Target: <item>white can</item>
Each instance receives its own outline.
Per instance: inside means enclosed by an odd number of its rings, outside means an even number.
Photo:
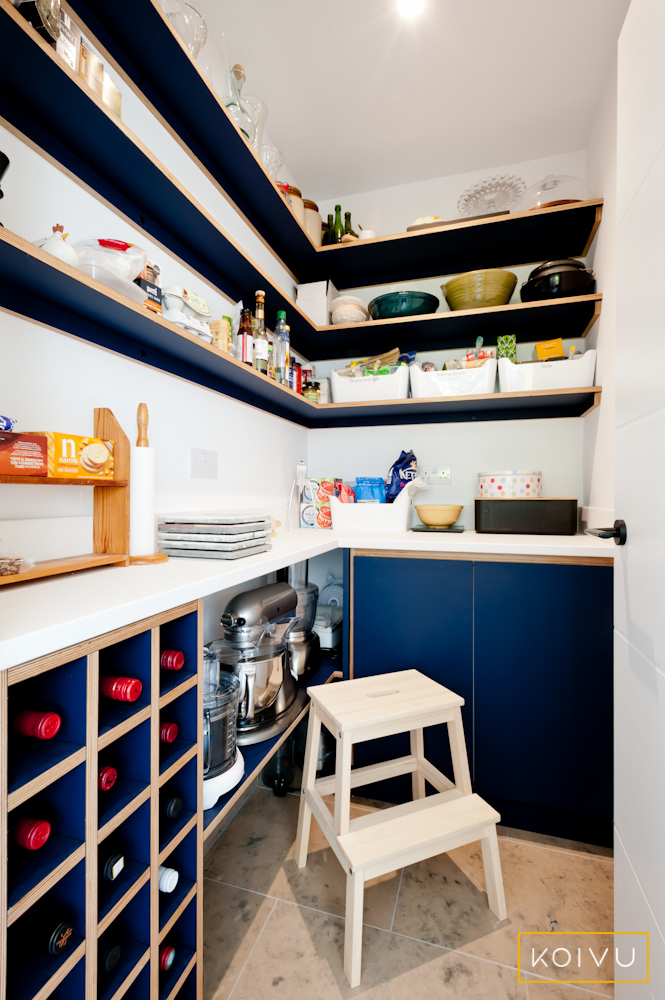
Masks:
[[[538,471],[529,471],[509,470],[507,471],[477,473],[477,490],[476,497],[483,499],[542,498],[542,473]]]

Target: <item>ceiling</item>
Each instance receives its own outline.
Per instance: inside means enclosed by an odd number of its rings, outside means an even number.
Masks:
[[[267,131],[302,188],[321,200],[411,182],[509,164],[584,148],[593,116],[612,68],[618,37],[630,0],[500,0],[426,0],[425,11],[411,22],[398,15],[395,0],[193,0],[208,24],[210,42],[220,46],[223,31],[230,63],[241,62],[246,69],[246,90],[262,97],[268,105]]]

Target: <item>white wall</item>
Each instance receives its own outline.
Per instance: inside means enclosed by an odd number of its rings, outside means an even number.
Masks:
[[[586,499],[585,520],[589,527],[598,527],[614,523],[614,455],[616,320],[616,237],[617,217],[616,194],[617,127],[616,118],[616,64],[609,77],[589,135],[587,150],[587,169],[590,188],[602,192],[604,199],[602,222],[587,261],[596,271],[597,290],[603,294],[602,310],[599,319],[586,338],[586,348],[598,348],[596,383],[603,386],[601,406],[584,419],[584,494]]]

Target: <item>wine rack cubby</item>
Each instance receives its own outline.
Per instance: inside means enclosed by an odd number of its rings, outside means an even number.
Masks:
[[[0,673],[0,1000],[160,1000],[202,1000],[202,696],[201,692],[202,602],[194,602]],[[140,693],[130,701],[102,695],[107,677],[140,681]],[[159,891],[159,864],[178,870],[178,884],[170,894]],[[180,669],[162,669],[161,654],[165,649],[185,654]],[[165,941],[176,950],[170,968],[160,968],[160,949]],[[164,721],[177,724],[177,737],[167,744],[159,740]]]

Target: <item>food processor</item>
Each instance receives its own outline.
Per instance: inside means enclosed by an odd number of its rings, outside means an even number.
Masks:
[[[244,776],[244,760],[236,744],[236,726],[240,685],[236,677],[220,669],[219,657],[206,647],[204,651],[203,758],[204,783],[203,788],[203,810],[208,809],[215,805],[220,796],[235,787]]]
[[[264,741],[284,731],[306,706],[307,697],[304,691],[298,689],[291,667],[289,649],[287,642],[290,630],[299,623],[295,614],[298,602],[296,591],[285,581],[246,591],[232,598],[220,619],[224,627],[224,638],[211,643],[208,648],[219,658],[221,677],[225,671],[236,677],[239,684],[239,703],[237,729],[237,744],[246,745]]]

